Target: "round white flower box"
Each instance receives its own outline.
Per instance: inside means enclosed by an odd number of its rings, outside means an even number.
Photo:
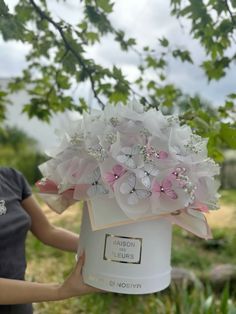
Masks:
[[[85,263],[83,269],[83,278],[85,283],[103,290],[119,293],[130,294],[142,294],[153,293],[164,289],[170,284],[171,276],[171,267],[170,263],[171,253],[172,227],[171,223],[164,218],[128,224],[120,226],[94,231],[92,230],[88,211],[85,206],[83,213],[78,254],[83,250],[85,251]]]

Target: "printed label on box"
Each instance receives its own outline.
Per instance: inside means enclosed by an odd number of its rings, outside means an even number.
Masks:
[[[140,264],[141,262],[142,242],[142,238],[138,238],[119,236],[118,235],[106,234],[105,239],[104,254],[103,258],[110,261],[123,263]]]

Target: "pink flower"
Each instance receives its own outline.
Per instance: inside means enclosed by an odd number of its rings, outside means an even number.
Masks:
[[[177,180],[178,184],[181,188],[184,188],[186,185],[186,177],[187,179],[186,175],[184,178],[184,176],[186,173],[186,169],[183,167],[177,167],[177,169],[176,167],[168,177],[169,180]],[[183,178],[185,179],[182,179]]]
[[[167,196],[173,200],[178,198],[178,197],[174,190],[172,190],[172,183],[169,179],[165,178],[160,184],[158,181],[154,180],[153,183],[152,187],[152,191],[160,195],[161,197],[161,193],[165,194]]]
[[[46,178],[42,178],[42,179],[36,182],[35,184],[39,189],[40,193],[52,194],[56,194],[61,195],[67,197],[65,198],[73,199],[74,187],[72,187],[66,190],[61,193],[60,194],[58,190],[58,186],[55,182],[51,180]]]
[[[202,211],[200,212],[205,212],[205,213],[209,212],[208,206],[200,202],[195,202],[193,205],[193,207],[197,210]]]
[[[110,171],[106,173],[105,173],[104,177],[107,182],[113,187],[113,186],[116,181],[117,180],[127,171],[120,165],[119,164],[115,165],[112,169],[112,171]]]
[[[149,144],[146,146],[145,147],[145,153],[146,157],[148,160],[152,160],[156,158],[156,159],[160,159],[162,160],[168,158],[168,153],[164,151],[160,151],[156,150],[155,149],[152,145],[151,147]]]
[[[156,152],[155,157],[159,159],[166,159],[168,157],[168,153],[164,151],[158,151],[160,152]]]
[[[186,169],[183,167],[176,167],[172,173],[171,175],[175,178],[178,179],[180,175],[182,175],[186,173]]]
[[[42,178],[42,179],[36,182],[35,184],[39,189],[41,193],[56,193],[56,194],[58,193],[58,189],[57,184],[53,181],[49,179],[45,178]]]

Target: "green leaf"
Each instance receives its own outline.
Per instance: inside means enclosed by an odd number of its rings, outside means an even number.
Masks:
[[[128,94],[122,93],[124,92],[114,91],[114,93],[113,91],[109,97],[109,101],[112,103],[116,104],[120,102],[126,103],[128,98]]]
[[[78,24],[79,29],[80,27],[83,31],[87,31],[88,27],[88,23],[85,21],[84,21]]]
[[[115,32],[115,40],[119,42],[122,50],[126,51],[132,46],[136,45],[136,40],[134,38],[130,38],[127,40],[125,39],[125,35],[124,31],[123,31],[120,30]]]
[[[161,81],[163,81],[167,78],[166,77],[164,73],[160,73],[159,77]]]
[[[156,84],[155,81],[152,80],[148,82],[147,87],[148,90],[153,89],[155,89]]]
[[[80,59],[80,54],[84,52],[83,46],[82,46],[81,42],[75,39],[72,34],[70,28],[67,28],[67,32],[66,30],[65,35],[66,40],[71,48],[73,49],[73,54],[75,57],[75,52],[79,57]],[[71,49],[70,52],[71,53],[72,53]]]
[[[7,104],[11,104],[11,103],[7,98],[7,92],[2,90],[0,90],[0,122],[4,120],[6,117],[5,112],[6,114],[6,106]]]
[[[218,136],[211,134],[208,137],[207,150],[208,148],[208,155],[209,157],[214,159],[217,162],[223,162],[224,160],[224,156],[220,150],[219,151],[218,142]]]
[[[36,116],[41,120],[47,122],[49,122],[52,114],[47,108],[47,104],[45,104],[45,99],[43,98],[37,97],[39,98],[33,97],[35,98],[31,98],[31,102],[30,103],[25,105],[22,111],[23,113],[27,113],[28,117],[31,118],[35,116]]]
[[[109,13],[111,13],[113,9],[113,5],[115,4],[109,2],[111,1],[108,0],[96,0],[97,5],[101,8],[102,8],[104,12]]]
[[[178,58],[183,62],[187,61],[188,62],[193,63],[193,61],[191,57],[190,51],[186,50],[184,50],[176,49],[175,51],[174,49],[172,53],[173,57]]]
[[[228,124],[222,123],[221,125],[220,134],[219,134],[223,142],[226,143],[229,148],[231,148],[236,149],[236,128],[231,126]]]
[[[234,28],[231,20],[227,19],[226,19],[222,21],[221,22],[219,26],[218,25],[218,30],[219,32],[224,34],[227,35],[227,33],[232,32]]]
[[[37,27],[39,30],[46,31],[48,28],[48,21],[45,20],[45,19],[41,19],[36,21]]]
[[[80,105],[78,109],[80,113],[81,112],[82,114],[83,111],[87,111],[88,109],[88,105],[84,98],[80,97],[79,99],[79,103]]]
[[[148,55],[145,60],[147,64],[147,67],[154,68],[154,69],[158,67],[157,64],[157,63],[156,59],[149,55]]]
[[[170,46],[169,45],[169,41],[164,37],[160,39],[159,40],[159,41],[161,45],[161,46],[166,47]]]
[[[77,60],[74,55],[70,52],[69,51],[65,57],[62,62],[64,70],[69,73],[74,74],[76,71],[76,66]]]
[[[227,97],[231,99],[236,99],[236,93],[230,93],[232,94],[228,94]]]
[[[118,80],[123,80],[124,78],[123,74],[121,69],[120,69],[115,66],[113,66],[113,72],[114,78],[116,78]]]
[[[101,93],[100,92],[107,95],[110,95],[110,92],[112,85],[111,83],[102,83],[102,85],[101,83],[97,89],[97,92]]]
[[[227,57],[223,57],[223,58],[216,60],[213,61],[209,60],[203,62],[201,66],[203,67],[206,73],[209,80],[213,79],[218,80],[225,76],[226,72],[226,69],[229,67],[230,63],[230,59]]]
[[[31,19],[32,19],[33,15],[33,7],[29,5],[19,3],[15,8],[15,12],[17,13],[17,18],[21,23],[25,23]]]
[[[62,89],[66,90],[70,88],[71,86],[70,81],[69,83],[69,78],[61,73],[62,72],[59,72],[56,77],[56,81],[59,87]]]
[[[23,40],[24,26],[16,19],[11,15],[7,15],[9,16],[4,16],[0,18],[0,30],[2,34],[4,40],[7,41],[12,39],[19,40]]]
[[[98,33],[92,32],[87,32],[86,34],[85,32],[86,39],[87,37],[87,40],[93,44],[96,42],[99,42],[99,38],[100,40]]]
[[[106,15],[98,10],[97,8],[92,6],[93,5],[86,5],[85,8],[85,14],[88,19],[91,23],[91,24],[95,26],[101,34],[105,34],[113,31],[111,24]]]
[[[8,94],[4,91],[0,90],[0,99],[6,97],[7,95]]]
[[[147,64],[147,67],[150,68],[156,69],[161,68],[159,69],[164,69],[166,65],[167,64],[165,59],[163,58],[158,58],[160,59],[155,58],[150,55],[146,56],[145,60]]]
[[[0,0],[0,16],[6,15],[8,13],[9,9],[8,7],[3,0]]]

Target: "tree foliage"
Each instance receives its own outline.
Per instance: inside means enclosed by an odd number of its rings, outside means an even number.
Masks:
[[[155,47],[146,46],[139,52],[136,38],[129,38],[123,30],[115,28],[110,19],[110,15],[114,9],[114,4],[109,0],[82,0],[81,4],[83,11],[82,17],[75,26],[62,19],[57,18],[49,11],[46,0],[19,0],[13,13],[10,13],[5,1],[0,0],[0,32],[4,41],[17,40],[30,45],[31,49],[26,57],[28,64],[21,77],[15,78],[9,85],[9,91],[13,92],[23,89],[27,90],[31,98],[29,103],[25,104],[23,111],[30,117],[37,116],[40,120],[49,121],[52,113],[63,111],[67,109],[81,111],[88,110],[89,104],[82,96],[75,100],[71,95],[72,87],[86,82],[90,84],[94,99],[103,109],[106,104],[126,103],[134,94],[147,107],[161,108],[167,112],[178,111],[183,122],[188,123],[198,134],[209,137],[209,155],[218,160],[222,160],[221,146],[236,148],[235,125],[235,96],[233,92],[217,110],[207,110],[198,96],[192,97],[186,95],[179,87],[168,82],[166,71],[172,58],[177,59],[181,62],[195,63],[189,50],[173,46],[167,38],[159,38]],[[198,0],[170,0],[170,12],[179,19],[186,18],[191,22],[191,33],[194,38],[199,41],[206,54],[206,59],[202,62],[201,66],[209,80],[219,80],[226,75],[236,56],[234,49],[235,22],[236,16],[236,4],[234,0]],[[101,42],[103,36],[110,36],[124,52],[132,50],[140,56],[140,63],[138,67],[139,74],[134,82],[127,80],[119,65],[103,66],[94,59],[89,58],[87,52],[89,47]],[[0,118],[4,118],[5,93],[0,92]]]
[[[6,126],[4,130],[0,130],[0,166],[6,166],[15,168],[22,172],[28,179],[29,183],[34,184],[41,176],[41,175],[38,169],[38,165],[46,160],[46,156],[42,155],[37,145],[37,141],[29,136],[23,131],[15,127],[10,127]]]
[[[229,67],[236,59],[235,45],[236,37],[235,39],[236,31],[236,4],[235,0],[211,0],[205,1],[201,0],[197,1],[191,0],[185,1],[175,0],[171,0],[172,12],[177,18],[185,17],[191,22],[191,32],[194,38],[196,38],[200,42],[206,53],[207,59],[203,61],[202,66],[209,80],[218,80],[225,76]]]

